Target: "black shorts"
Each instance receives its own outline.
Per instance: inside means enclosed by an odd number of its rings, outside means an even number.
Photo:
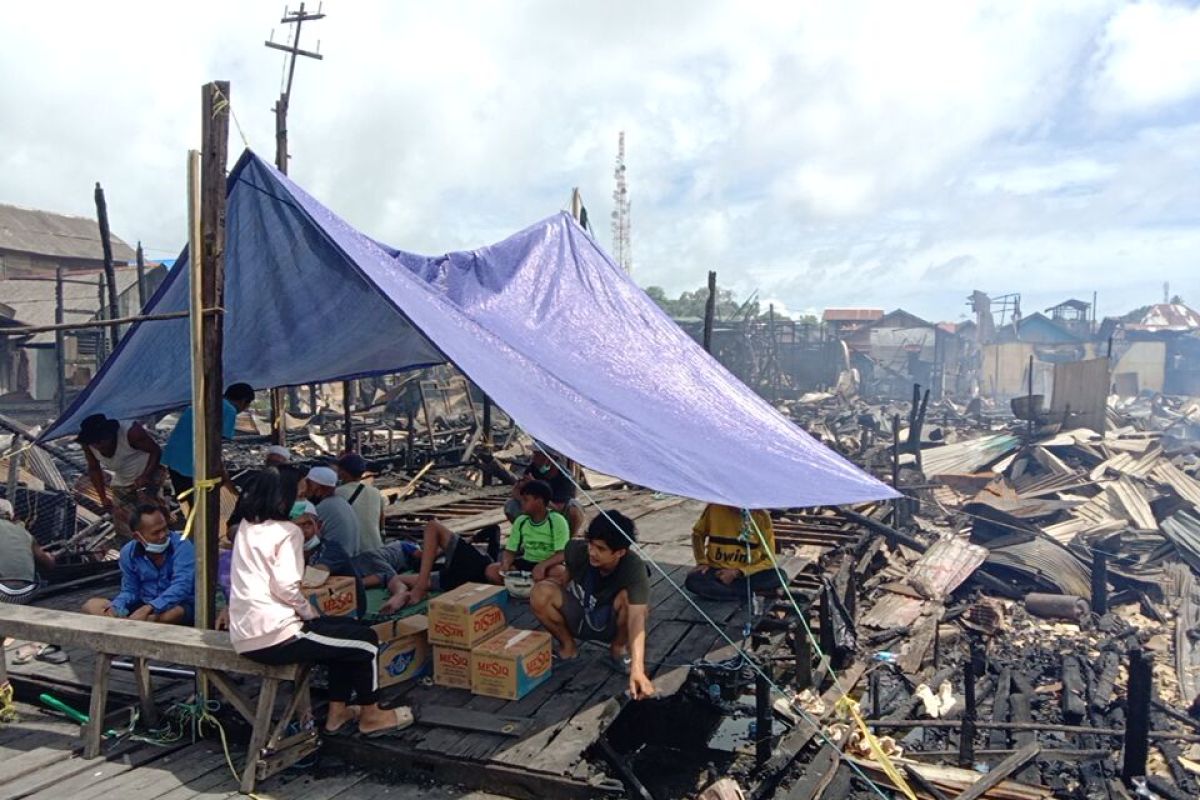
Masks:
[[[578,598],[573,594],[569,586],[563,590],[563,601],[561,612],[568,628],[576,640],[591,641],[612,642],[616,637],[618,620],[615,608],[611,605],[594,607],[590,612],[585,611]]]
[[[512,570],[522,572],[532,572],[537,565],[538,562],[533,562],[523,558],[516,558],[513,563]]]
[[[439,589],[444,592],[454,589],[466,583],[487,581],[486,569],[493,562],[470,543],[455,535],[451,539],[445,555],[445,561],[439,572]]]

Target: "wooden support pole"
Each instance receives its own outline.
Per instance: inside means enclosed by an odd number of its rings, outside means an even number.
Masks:
[[[755,679],[755,709],[756,713],[755,746],[756,765],[761,767],[769,761],[772,753],[772,722],[773,716],[770,692],[771,687],[769,682],[761,670],[756,672]],[[763,670],[770,667],[762,665]]]
[[[59,416],[63,415],[66,407],[66,357],[65,336],[63,330],[57,330],[55,334],[55,346],[57,366],[56,373],[56,392]],[[64,299],[63,270],[60,265],[56,270],[55,301],[55,325],[62,325],[64,321]]]
[[[1128,785],[1134,777],[1145,777],[1149,746],[1150,712],[1152,692],[1152,658],[1139,648],[1129,651],[1128,684],[1125,734],[1124,739],[1122,777]]]
[[[706,302],[703,332],[703,346],[706,352],[712,353],[712,339],[715,311],[717,290],[716,275],[716,271],[708,271],[708,297]]]
[[[979,646],[976,640],[971,641],[971,657],[965,662],[963,674],[964,686],[964,708],[959,736],[958,766],[965,768],[971,768],[975,758],[974,750],[977,718],[976,677],[976,652]]]
[[[210,309],[221,309],[224,305],[225,220],[227,191],[226,172],[230,107],[230,84],[224,80],[205,84],[202,90],[202,148],[200,156],[199,197],[199,249],[190,251],[189,258],[193,266],[192,283],[199,291],[192,296],[194,314],[193,331],[199,331],[199,342],[193,342],[194,438],[197,518],[193,525],[196,555],[196,627],[211,628],[215,620],[213,587],[217,585],[217,548],[220,518],[220,486],[208,491],[203,484],[220,476],[222,471],[223,383],[223,312],[201,313]]]
[[[900,414],[894,414],[892,421],[892,436],[893,440],[892,455],[892,484],[895,491],[900,492],[899,462],[900,448],[900,434],[899,430],[900,420]],[[893,521],[898,528],[904,526],[903,497],[897,497],[893,502]]]
[[[835,645],[833,626],[832,589],[826,585],[822,590],[819,607],[819,626],[818,641],[821,653],[833,664]],[[818,690],[821,687],[813,687]]]
[[[343,450],[349,450],[352,446],[352,431],[353,427],[352,416],[352,402],[351,398],[352,386],[352,381],[347,380],[342,382],[343,398],[343,431],[344,441]]]
[[[105,195],[100,183],[96,182],[95,186],[94,197],[97,213],[103,256],[103,266],[105,279],[107,286],[108,317],[115,320],[119,315],[118,298],[113,261],[111,240]],[[111,348],[115,350],[119,337],[119,328],[115,327],[111,329]]]
[[[812,687],[813,683],[811,642],[809,637],[808,630],[803,621],[798,621],[793,629],[793,642],[792,642],[796,673],[795,680],[796,688],[799,692]]]
[[[270,392],[271,440],[276,445],[286,445],[286,426],[284,417],[285,409],[283,398],[284,390],[280,388],[272,388]]]
[[[1107,589],[1107,553],[1095,546],[1092,551],[1092,569],[1091,604],[1093,613],[1102,616],[1108,612]]]
[[[881,673],[876,670],[870,673],[869,682],[869,691],[871,702],[871,716],[876,719],[882,718],[881,687]]]
[[[147,301],[147,288],[146,284],[144,252],[141,241],[139,240],[136,247],[136,271],[137,277],[138,311],[140,313],[144,309]]]

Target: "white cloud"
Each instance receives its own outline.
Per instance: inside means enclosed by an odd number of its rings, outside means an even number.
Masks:
[[[709,268],[744,296],[757,289],[790,308],[911,305],[926,317],[954,317],[972,287],[1026,291],[1096,282],[1134,294],[1141,274],[1163,269],[1186,295],[1185,248],[1200,225],[1200,113],[1187,105],[1191,56],[1180,48],[1197,14],[1174,6],[1096,2],[806,2],[755,4],[635,2],[597,4],[450,2],[436,4],[326,0],[327,18],[305,29],[307,47],[320,37],[325,61],[299,63],[291,120],[292,175],[314,195],[368,234],[409,251],[436,252],[485,245],[564,207],[573,185],[581,188],[600,241],[607,246],[617,131],[627,131],[635,277],[674,293],[702,285]],[[213,77],[232,80],[234,108],[252,146],[270,157],[281,54],[261,46],[273,26],[279,41],[279,0],[214,0],[199,17],[173,4],[144,1],[102,7],[85,3],[14,5],[0,30],[0,103],[10,111],[0,129],[0,201],[90,215],[92,183],[105,182],[115,232],[170,254],[184,238],[184,153],[199,140],[199,85]],[[1090,113],[1096,98],[1120,98],[1121,109],[1149,98],[1131,123]]]
[[[1096,107],[1107,112],[1143,112],[1194,98],[1200,91],[1200,8],[1179,3],[1147,1],[1127,6],[1114,15],[1108,24],[1098,57],[1101,65],[1092,88],[1092,100]]]

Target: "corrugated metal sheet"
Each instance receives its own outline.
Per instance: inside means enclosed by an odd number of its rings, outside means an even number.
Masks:
[[[1160,529],[1175,546],[1183,559],[1191,566],[1194,571],[1200,572],[1200,519],[1186,511],[1181,511],[1161,522]]]
[[[1063,546],[1048,538],[1037,538],[1027,541],[992,549],[984,563],[1009,569],[1025,575],[1031,583],[1056,588],[1063,593],[1079,596],[1089,601],[1091,597],[1090,570],[1075,556]]]
[[[0,204],[0,249],[55,257],[101,261],[103,254],[97,221],[89,218],[71,216]],[[135,253],[126,243],[114,235],[110,237],[114,259],[119,262],[133,261]]]
[[[859,620],[859,624],[881,630],[913,624],[931,603],[927,600],[922,600],[893,593],[888,591],[880,596],[880,600]]]
[[[1105,492],[1114,504],[1113,511],[1115,516],[1123,510],[1124,514],[1137,528],[1145,530],[1153,530],[1159,526],[1154,516],[1147,498],[1140,487],[1128,477],[1123,475],[1118,480],[1108,483],[1105,488]]]
[[[922,464],[924,473],[928,476],[934,476],[942,474],[958,474],[975,472],[991,464],[1020,446],[1020,437],[1009,434],[998,434],[990,436],[929,449],[922,451]]]
[[[1106,426],[1107,400],[1109,385],[1109,361],[1106,357],[1076,362],[1055,364],[1051,408],[1052,415],[1062,415],[1069,409],[1073,423],[1085,428],[1103,432]]]
[[[940,601],[960,585],[981,565],[988,555],[987,549],[962,539],[948,537],[937,540],[913,566],[907,579],[907,583],[927,598]]]
[[[1171,487],[1184,499],[1200,508],[1200,482],[1188,475],[1165,459],[1161,459],[1150,473],[1150,478],[1160,484]]]

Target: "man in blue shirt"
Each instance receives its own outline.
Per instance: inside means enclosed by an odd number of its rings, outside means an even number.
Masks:
[[[191,624],[193,620],[195,568],[194,548],[191,542],[183,539],[179,532],[169,531],[162,509],[153,505],[140,505],[129,522],[135,537],[120,550],[121,590],[112,600],[94,597],[85,602],[82,609],[85,613],[173,624]]]
[[[182,413],[166,444],[162,450],[161,463],[168,468],[172,484],[177,498],[184,492],[192,488],[194,480],[193,419],[193,410],[190,405]],[[224,394],[222,426],[222,439],[232,440],[235,431],[236,417],[252,403],[255,396],[253,388],[244,383],[235,383],[227,388]]]

